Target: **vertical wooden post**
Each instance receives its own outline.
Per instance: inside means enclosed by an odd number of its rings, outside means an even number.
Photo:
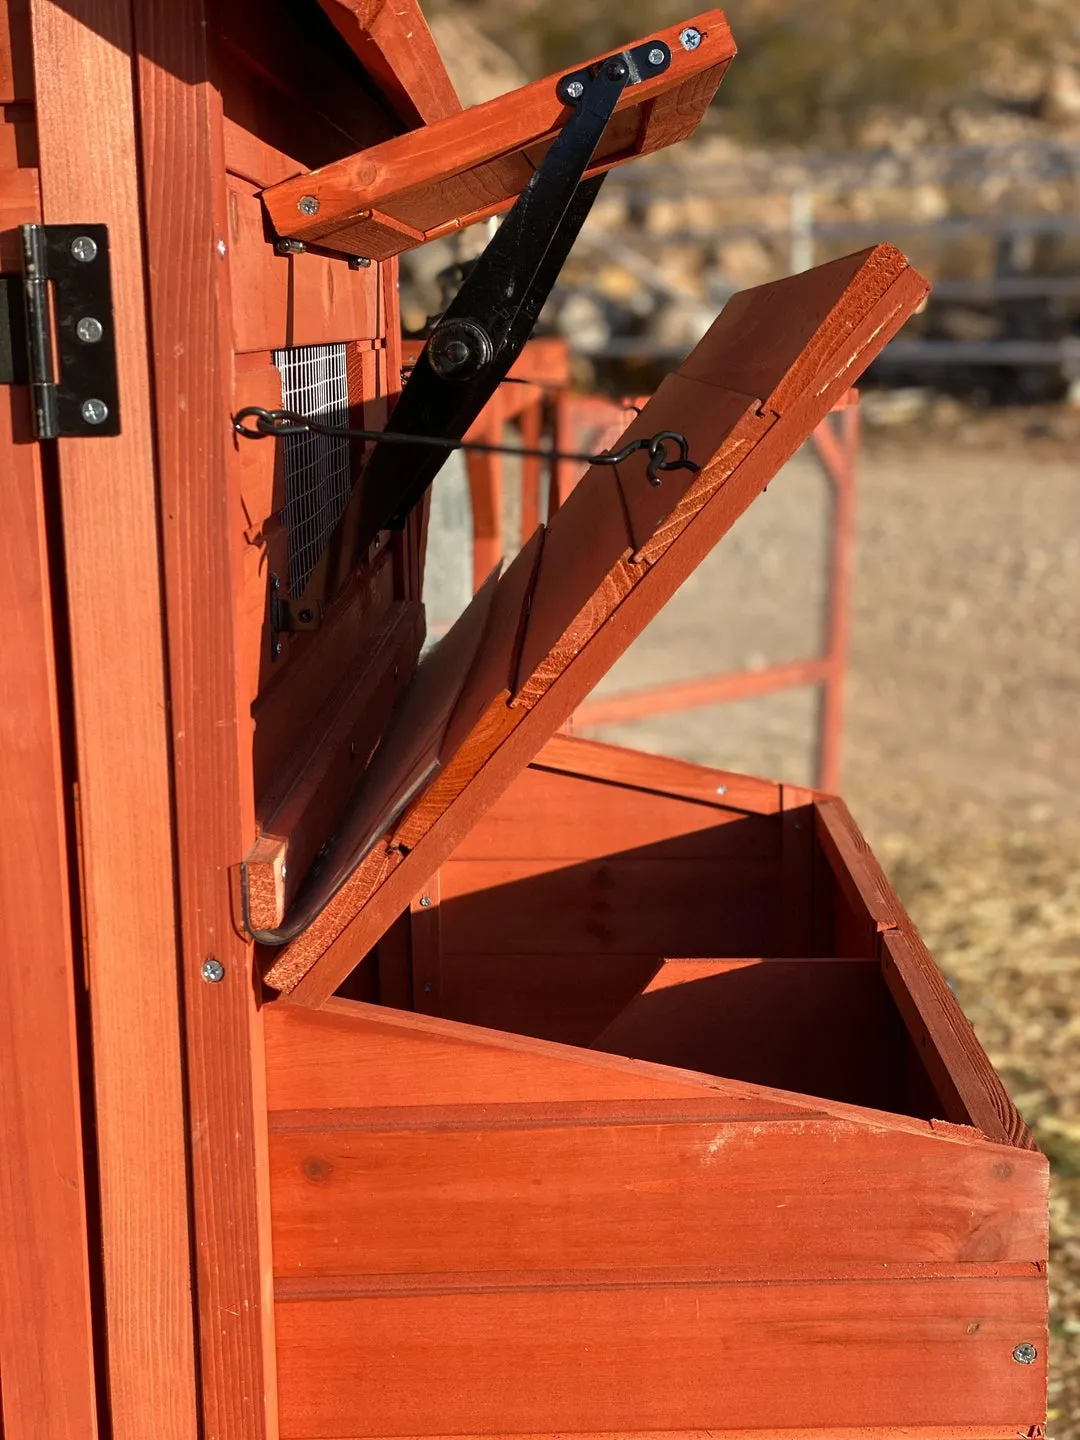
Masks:
[[[233,869],[255,839],[248,717],[238,714],[235,676],[237,575],[242,531],[238,468],[230,421],[233,382],[227,210],[220,96],[214,84],[216,17],[204,0],[134,0],[147,255],[152,332],[169,658],[181,933],[199,1332],[199,1364],[204,1434],[219,1440],[257,1440],[277,1433],[262,1033],[252,952],[239,930],[233,903]],[[212,959],[224,969],[220,982],[203,979],[203,966]]]
[[[104,222],[109,228],[123,428],[120,437],[62,440],[57,444],[67,583],[85,891],[84,918],[90,987],[105,1296],[107,1375],[112,1433],[116,1440],[192,1440],[197,1431],[184,1106],[180,1043],[170,777],[160,603],[160,557],[153,454],[129,7],[120,0],[30,0],[38,118],[43,219],[51,223]]]
[[[542,469],[543,462],[538,457],[524,457],[522,463],[520,544],[525,545],[541,522],[540,506]],[[540,447],[543,432],[544,400],[542,392],[521,412],[519,423],[523,447],[535,449]]]
[[[3,1366],[0,1426],[6,1440],[92,1440],[97,1431],[75,1009],[76,979],[71,924],[69,853],[54,653],[54,638],[40,448],[31,441],[28,394],[23,388],[0,393],[0,566],[8,591],[4,642],[0,647],[0,791],[5,809],[0,849],[0,1115],[4,1157],[0,1172],[0,1354]]]

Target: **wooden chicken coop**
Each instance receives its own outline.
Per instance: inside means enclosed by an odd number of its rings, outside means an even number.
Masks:
[[[3,1440],[359,1440],[363,1437],[711,1435],[742,1440],[1033,1440],[1045,1420],[1047,1167],[845,806],[826,794],[568,738],[566,718],[923,300],[926,282],[886,245],[732,298],[702,341],[504,569],[496,564],[453,629],[421,658],[427,497],[440,462],[500,392],[608,169],[691,134],[736,52],[724,15],[712,10],[463,113],[414,0],[0,0],[0,542],[9,616],[0,658],[0,1134],[0,1398]],[[404,378],[395,270],[401,251],[503,211],[506,218]]]

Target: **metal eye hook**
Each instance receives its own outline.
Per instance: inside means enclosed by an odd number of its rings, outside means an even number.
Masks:
[[[304,433],[310,428],[304,418],[294,412],[283,410],[267,410],[261,407],[251,406],[239,411],[233,418],[233,426],[234,432],[246,438],[261,438],[276,437],[293,433]],[[254,427],[249,427],[243,423],[249,419],[254,421]]]
[[[656,434],[648,444],[650,458],[646,473],[651,484],[656,487],[662,485],[661,472],[684,469],[696,474],[700,468],[697,464],[689,459],[687,439],[681,433],[672,431],[663,431]],[[666,445],[669,440],[678,446],[678,459],[668,459]]]

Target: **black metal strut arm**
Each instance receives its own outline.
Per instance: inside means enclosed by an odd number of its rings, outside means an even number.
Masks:
[[[344,514],[300,599],[309,611],[332,599],[381,529],[400,527],[445,462],[446,453],[419,441],[414,447],[401,442],[410,435],[460,440],[482,411],[523,349],[605,177],[582,180],[624,89],[664,72],[671,64],[670,49],[657,39],[609,57],[591,68],[563,76],[558,83],[559,98],[570,108],[569,118],[430,336],[392,413],[395,444],[375,443]]]

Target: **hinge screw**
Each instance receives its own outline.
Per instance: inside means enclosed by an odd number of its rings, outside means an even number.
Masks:
[[[701,32],[693,27],[687,27],[680,33],[679,37],[680,43],[685,50],[690,51],[694,50],[700,46],[703,37]]]
[[[349,257],[348,264],[348,268],[353,271],[371,267],[372,262],[370,257],[357,256]]]
[[[305,253],[307,247],[304,241],[290,238],[285,238],[276,240],[274,248],[277,255],[282,256]]]
[[[565,92],[568,97],[575,100],[580,99],[584,93],[584,84],[578,80],[573,80],[568,83],[565,88]]]
[[[420,897],[419,905],[423,908],[427,908],[431,906],[432,902],[430,896],[425,895]]]
[[[100,342],[104,333],[102,323],[94,317],[88,316],[79,320],[76,327],[77,338],[83,343],[90,344]]]
[[[208,983],[218,984],[223,980],[225,972],[224,967],[218,960],[211,958],[204,961],[201,970],[202,978]]]
[[[297,206],[298,210],[305,215],[311,216],[318,212],[320,204],[318,198],[312,195],[304,195],[299,200]]]
[[[96,258],[98,251],[98,246],[91,236],[76,236],[70,243],[70,253],[76,261],[83,263],[90,263]]]
[[[272,655],[274,659],[280,658],[280,657],[283,652],[283,644],[279,641],[272,644]]]
[[[1018,1364],[1029,1365],[1034,1363],[1038,1356],[1038,1352],[1036,1346],[1030,1343],[1025,1342],[1020,1344],[1015,1347],[1012,1353],[1013,1358]]]
[[[648,60],[651,65],[658,67],[664,64],[666,58],[665,51],[658,47],[651,49],[648,53]]]
[[[94,397],[83,402],[80,409],[81,416],[86,423],[92,425],[101,425],[108,417],[109,411],[107,405],[101,400]]]

